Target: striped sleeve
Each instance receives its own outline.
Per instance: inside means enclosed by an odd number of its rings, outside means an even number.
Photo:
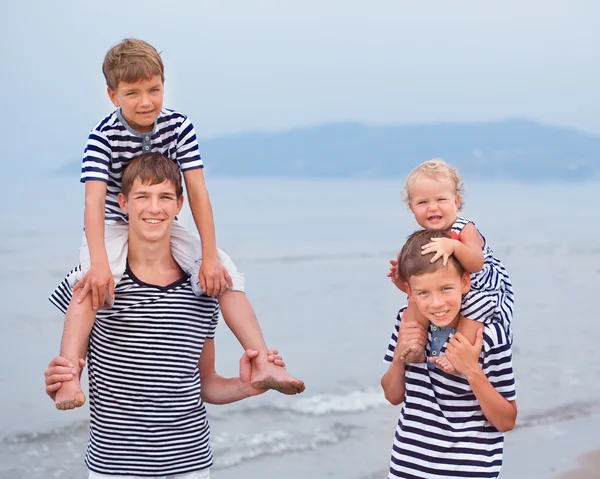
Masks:
[[[210,324],[209,329],[207,333],[207,338],[209,339],[213,339],[215,338],[216,330],[218,323],[220,311],[220,307],[217,305],[211,321]]]
[[[514,373],[512,365],[512,348],[506,332],[499,323],[496,322],[485,326],[484,333],[484,351],[482,368],[486,376],[494,388],[504,397],[511,402],[517,398]]]
[[[393,331],[389,341],[388,346],[386,352],[384,356],[384,362],[388,363],[392,363],[394,355],[395,348],[397,343],[399,331],[399,327],[401,319],[402,314],[405,310],[407,306],[403,306],[399,311],[397,315]]]
[[[200,156],[196,133],[194,127],[188,118],[186,116],[179,128],[177,140],[177,160],[182,171],[200,168],[203,168],[203,162]]]
[[[89,180],[95,180],[109,182],[109,174],[111,154],[111,147],[108,138],[100,131],[94,128],[90,133],[85,147],[80,181],[85,182]]]

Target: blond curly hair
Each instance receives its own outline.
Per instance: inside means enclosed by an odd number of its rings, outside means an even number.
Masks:
[[[416,180],[422,176],[440,181],[449,181],[452,185],[455,191],[455,195],[459,198],[458,208],[459,212],[465,204],[462,199],[463,195],[463,179],[459,176],[457,168],[453,168],[440,158],[436,158],[424,162],[412,170],[406,180],[403,195],[404,201],[408,204],[411,200],[411,190]]]

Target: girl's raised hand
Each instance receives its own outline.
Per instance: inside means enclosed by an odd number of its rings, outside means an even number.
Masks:
[[[448,261],[449,256],[453,254],[455,250],[456,242],[457,241],[449,238],[431,238],[432,242],[422,246],[422,255],[430,254],[431,253],[435,253],[430,262],[433,263],[439,259],[440,257],[443,258],[443,265],[446,266]]]

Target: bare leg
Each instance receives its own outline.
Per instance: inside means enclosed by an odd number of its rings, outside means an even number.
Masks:
[[[400,353],[400,358],[405,364],[414,363],[420,363],[425,361],[425,352],[423,347],[417,344],[412,344]],[[429,326],[429,322],[426,317],[419,312],[414,302],[409,301],[407,308],[403,313],[402,320],[408,323],[415,322],[421,325],[426,331]]]
[[[476,339],[477,331],[483,327],[483,323],[473,320],[471,320],[461,315],[458,323],[457,330],[459,332],[472,344],[474,344]],[[454,367],[448,359],[446,355],[442,355],[430,361],[434,363],[441,369],[448,374],[458,374]]]
[[[275,365],[267,360],[267,347],[255,314],[244,292],[227,290],[219,299],[221,310],[225,321],[244,349],[253,349],[259,352],[258,356],[252,360],[252,370],[251,383],[253,387],[264,390],[273,389],[285,394],[291,395],[303,392],[305,387],[303,382],[290,375],[285,368]]]
[[[73,296],[69,305],[65,318],[64,326],[61,344],[60,355],[71,362],[76,372],[72,380],[62,383],[61,388],[57,392],[55,398],[55,404],[57,409],[62,410],[67,410],[82,406],[86,399],[81,387],[80,380],[80,374],[81,372],[79,358],[85,358],[88,345],[89,337],[95,318],[95,312],[92,308],[92,301],[90,293],[81,304],[76,303],[81,291],[77,291]]]

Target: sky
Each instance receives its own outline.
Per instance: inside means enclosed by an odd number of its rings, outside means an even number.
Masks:
[[[142,38],[155,46],[162,54],[165,65],[165,105],[189,114],[201,139],[250,131],[273,131],[338,121],[374,124],[401,124],[488,120],[519,117],[570,127],[600,136],[600,104],[598,90],[600,75],[600,4],[591,0],[508,0],[500,2],[431,0],[423,1],[286,0],[154,1],[127,0],[42,2],[41,0],[4,3],[0,50],[4,64],[0,72],[4,116],[0,122],[6,155],[23,156],[23,145],[27,145],[27,159],[50,169],[81,156],[88,132],[111,108],[100,66],[107,49],[125,37]]]

